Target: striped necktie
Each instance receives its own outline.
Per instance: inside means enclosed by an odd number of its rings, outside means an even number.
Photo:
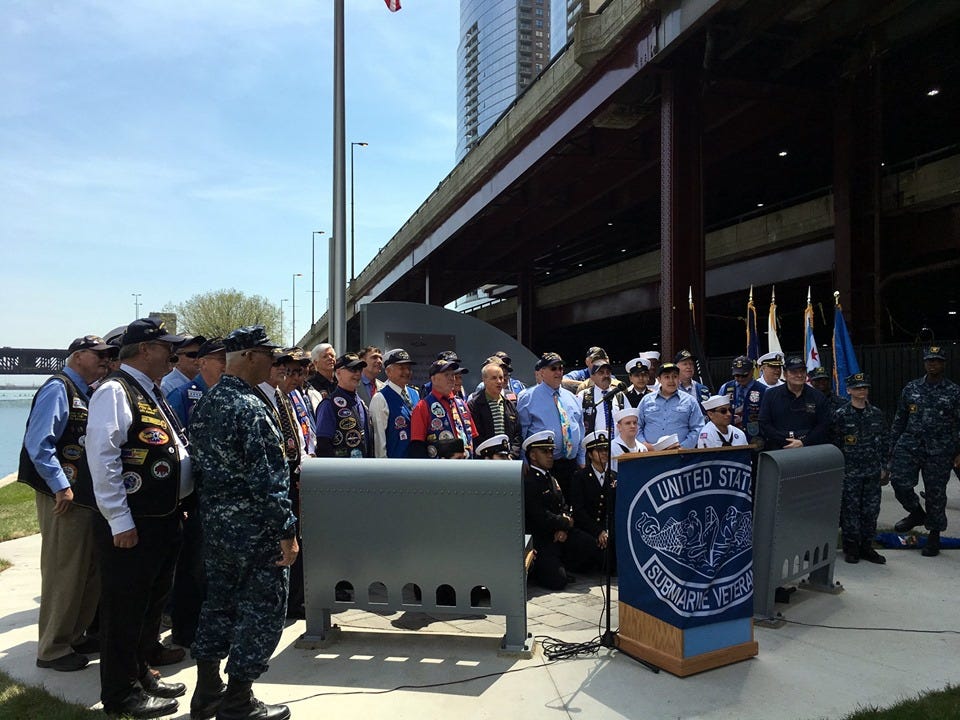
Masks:
[[[572,458],[574,454],[572,431],[568,417],[561,402],[559,394],[559,390],[554,390],[554,400],[559,414],[561,433],[563,437],[564,455],[565,458]]]
[[[405,404],[408,409],[412,409],[412,402],[406,386],[404,385],[401,391],[401,397]]]

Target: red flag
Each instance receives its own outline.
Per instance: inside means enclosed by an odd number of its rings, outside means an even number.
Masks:
[[[387,7],[391,12],[395,12],[401,10],[401,5],[400,0],[384,0]]]

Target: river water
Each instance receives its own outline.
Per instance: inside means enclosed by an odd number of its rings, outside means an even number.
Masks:
[[[16,471],[18,466],[20,449],[22,444],[26,421],[28,416],[31,402],[36,390],[14,390],[0,389],[0,479]]]

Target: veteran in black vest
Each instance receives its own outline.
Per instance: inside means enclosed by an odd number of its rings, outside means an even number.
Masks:
[[[193,492],[193,479],[185,434],[174,412],[168,407],[158,383],[171,367],[170,359],[182,337],[168,333],[161,321],[146,317],[130,323],[121,339],[119,370],[109,376],[90,399],[86,448],[94,497],[101,515],[94,527],[101,558],[101,698],[105,712],[111,716],[158,717],[177,712],[178,704],[174,698],[186,692],[183,683],[165,684],[147,663],[159,635],[161,612],[169,593],[181,539],[181,501]]]
[[[318,457],[365,458],[373,457],[373,445],[369,411],[367,407],[357,394],[361,373],[367,364],[354,353],[347,353],[336,360],[335,371],[338,384],[336,389],[322,402],[317,410],[317,442],[316,453]]]
[[[88,415],[89,385],[105,375],[112,348],[96,335],[88,335],[72,341],[63,371],[50,377],[38,391],[33,401],[21,450],[18,479],[36,490],[36,507],[41,536],[41,586],[37,667],[73,672],[84,668],[89,660],[84,651],[96,652],[96,642],[83,634],[94,618],[100,591],[100,582],[93,535],[95,511],[84,447]],[[80,485],[87,495],[80,494]]]

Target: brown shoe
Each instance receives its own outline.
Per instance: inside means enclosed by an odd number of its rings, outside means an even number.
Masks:
[[[183,648],[168,647],[158,643],[148,659],[149,666],[165,666],[179,663],[183,661],[186,653]]]

